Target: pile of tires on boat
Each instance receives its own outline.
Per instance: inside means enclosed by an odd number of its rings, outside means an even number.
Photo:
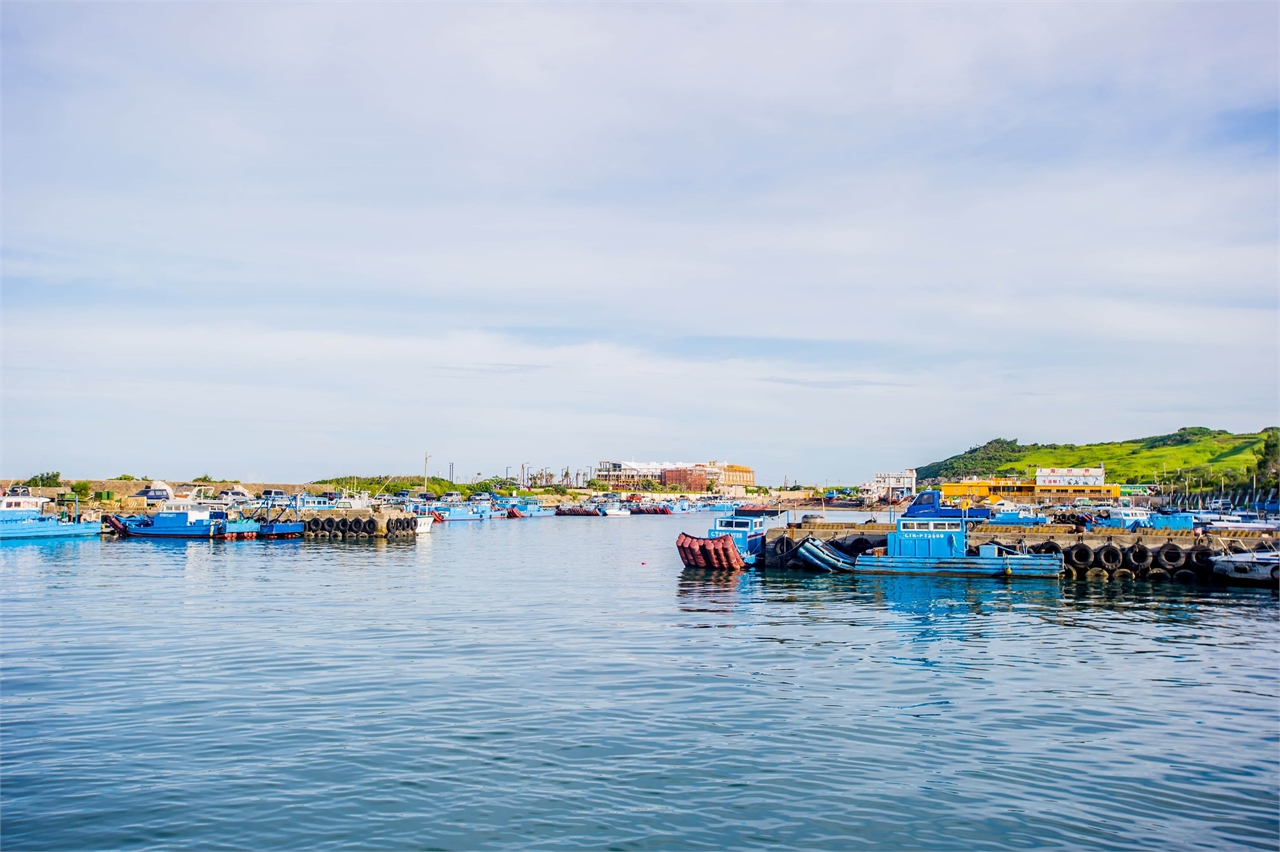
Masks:
[[[676,542],[678,551],[685,567],[730,570],[736,570],[745,567],[746,563],[731,536],[727,535],[714,538],[701,538],[681,533]]]
[[[651,504],[629,503],[628,507],[632,515],[669,515],[674,514],[669,506],[658,504]]]

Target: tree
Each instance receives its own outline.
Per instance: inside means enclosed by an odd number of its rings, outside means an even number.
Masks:
[[[71,490],[82,499],[87,499],[91,488],[91,483],[88,481],[77,481],[71,486]]]
[[[29,487],[61,487],[60,472],[54,471],[40,474],[33,476],[24,483]]]

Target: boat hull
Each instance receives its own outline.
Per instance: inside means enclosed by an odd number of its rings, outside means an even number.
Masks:
[[[211,523],[182,527],[127,525],[125,534],[132,537],[186,539],[207,539],[216,537],[222,534],[222,523]]]
[[[1058,578],[1063,572],[1063,560],[1058,554],[1030,556],[982,556],[941,558],[922,556],[869,556],[864,554],[856,559],[852,574],[896,574],[951,577],[1030,578]]]
[[[306,526],[305,522],[262,523],[257,535],[262,538],[297,538],[302,536]]]
[[[21,540],[96,536],[101,533],[102,527],[100,522],[65,523],[54,521],[35,521],[27,522],[19,521],[0,524],[0,540]]]
[[[1280,563],[1274,554],[1260,553],[1225,555],[1213,559],[1213,574],[1215,579],[1220,582],[1233,585],[1268,586],[1275,586],[1280,583]]]

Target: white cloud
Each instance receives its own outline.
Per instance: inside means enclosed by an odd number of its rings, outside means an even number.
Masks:
[[[593,6],[513,5],[131,6],[14,6],[4,20],[4,473],[80,465],[88,473],[213,467],[306,477],[348,469],[411,469],[423,442],[470,469],[530,460],[584,466],[609,455],[738,457],[768,476],[861,478],[874,469],[927,461],[997,434],[1061,442],[1127,437],[1197,424],[1252,430],[1277,420],[1276,160],[1277,9],[1266,5]],[[174,430],[138,430],[135,417],[157,408]],[[76,441],[88,417],[105,440]]]

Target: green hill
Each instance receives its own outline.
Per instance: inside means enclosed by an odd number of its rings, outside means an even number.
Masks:
[[[1037,467],[1107,467],[1107,481],[1126,483],[1147,483],[1172,479],[1194,479],[1218,485],[1224,475],[1228,484],[1245,484],[1257,472],[1260,484],[1275,484],[1280,428],[1271,427],[1258,433],[1237,434],[1200,427],[1188,427],[1171,434],[1118,442],[1080,445],[1066,444],[1019,444],[1016,440],[996,439],[949,458],[918,467],[917,475],[920,480],[958,478],[999,474],[1031,478]]]

